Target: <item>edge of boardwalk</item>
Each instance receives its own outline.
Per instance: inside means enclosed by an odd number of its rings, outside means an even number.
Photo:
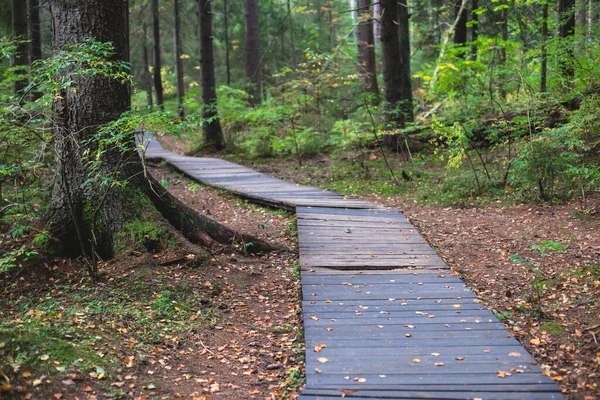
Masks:
[[[448,267],[400,211],[308,186],[293,184],[224,160],[184,156],[164,150],[157,140],[141,139],[147,158],[161,158],[186,175],[204,184],[227,190],[252,202],[297,212],[298,224],[306,350],[306,383],[299,400],[311,400],[350,397],[358,399],[560,399],[562,395],[557,384],[545,375],[535,361],[459,277],[452,275]]]

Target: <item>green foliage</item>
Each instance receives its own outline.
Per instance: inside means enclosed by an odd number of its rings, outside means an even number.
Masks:
[[[560,199],[570,195],[578,196],[580,192],[594,187],[600,177],[600,172],[597,165],[591,164],[585,153],[590,152],[590,147],[583,139],[580,133],[570,123],[560,128],[544,131],[523,141],[518,150],[518,157],[511,161],[514,167],[511,177],[513,185],[517,184],[525,191],[537,190],[540,198],[551,202],[556,198]]]

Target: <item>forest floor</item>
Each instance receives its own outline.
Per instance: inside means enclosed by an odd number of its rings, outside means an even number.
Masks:
[[[529,204],[508,204],[500,199],[479,204],[463,204],[459,206],[425,205],[414,197],[418,182],[402,182],[401,194],[389,195],[373,194],[372,188],[378,187],[378,180],[361,177],[359,172],[340,173],[340,163],[328,157],[305,161],[301,167],[294,161],[251,165],[257,169],[290,181],[333,189],[343,186],[346,193],[402,210],[448,264],[483,300],[486,304],[536,359],[546,374],[555,380],[569,399],[600,399],[600,193],[592,193],[588,201],[588,212],[582,213],[577,202],[555,205]],[[543,254],[532,247],[543,245],[560,247],[559,251],[548,250]],[[441,180],[440,175],[432,174],[420,179]],[[401,165],[401,161],[390,156],[392,165]]]
[[[174,399],[270,399],[293,398],[303,382],[303,363],[304,351],[295,232],[295,218],[292,214],[256,207],[222,192],[201,186],[166,168],[152,168],[152,173],[175,195],[198,211],[240,231],[258,236],[280,247],[281,251],[265,256],[244,255],[243,246],[217,254],[206,264],[201,265],[193,259],[194,248],[179,241],[163,253],[153,254],[133,249],[123,257],[102,266],[103,279],[95,283],[86,278],[80,262],[57,259],[23,268],[0,278],[0,398],[51,399]]]
[[[199,211],[241,231],[263,237],[284,249],[270,256],[254,257],[243,254],[243,246],[214,256],[208,265],[199,266],[188,256],[194,250],[183,245],[161,254],[147,255],[133,250],[126,258],[104,265],[105,279],[95,284],[82,277],[81,264],[49,259],[42,271],[24,269],[0,288],[0,369],[0,397],[7,395],[9,386],[16,398],[94,399],[109,398],[275,399],[294,397],[303,381],[303,347],[294,217],[287,213],[255,207],[222,192],[198,185],[167,168],[152,171],[170,191]],[[404,182],[399,194],[381,194],[382,181],[366,179],[354,170],[345,175],[330,172],[340,167],[330,158],[316,158],[299,167],[294,161],[252,165],[256,168],[290,181],[337,189],[343,186],[346,192],[402,210],[449,264],[477,293],[539,362],[546,374],[555,379],[569,399],[591,399],[600,398],[600,215],[600,195],[592,193],[587,212],[583,214],[576,203],[556,205],[512,205],[500,200],[475,205],[447,206],[422,203],[411,194],[416,182]],[[531,246],[560,243],[559,252],[549,250],[542,255]]]

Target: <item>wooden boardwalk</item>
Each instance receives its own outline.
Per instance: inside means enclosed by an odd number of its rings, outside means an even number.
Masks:
[[[562,399],[560,389],[550,378],[546,377],[530,355],[458,277],[452,276],[449,268],[401,213],[375,204],[307,186],[290,183],[220,159],[182,156],[165,150],[154,140],[145,144],[146,158],[162,158],[183,173],[200,182],[228,190],[259,204],[296,211],[298,222],[306,348],[306,384],[298,400],[324,400],[343,397],[357,399]]]

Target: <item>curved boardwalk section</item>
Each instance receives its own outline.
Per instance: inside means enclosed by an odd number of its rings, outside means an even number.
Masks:
[[[448,267],[401,212],[320,189],[286,182],[224,160],[182,156],[165,150],[154,140],[145,142],[146,157],[163,159],[185,174],[203,183],[228,190],[256,203],[296,211],[298,224],[306,349],[306,384],[299,400],[331,399],[342,397],[360,399],[562,399],[558,385],[544,375],[534,360],[477,297]]]

